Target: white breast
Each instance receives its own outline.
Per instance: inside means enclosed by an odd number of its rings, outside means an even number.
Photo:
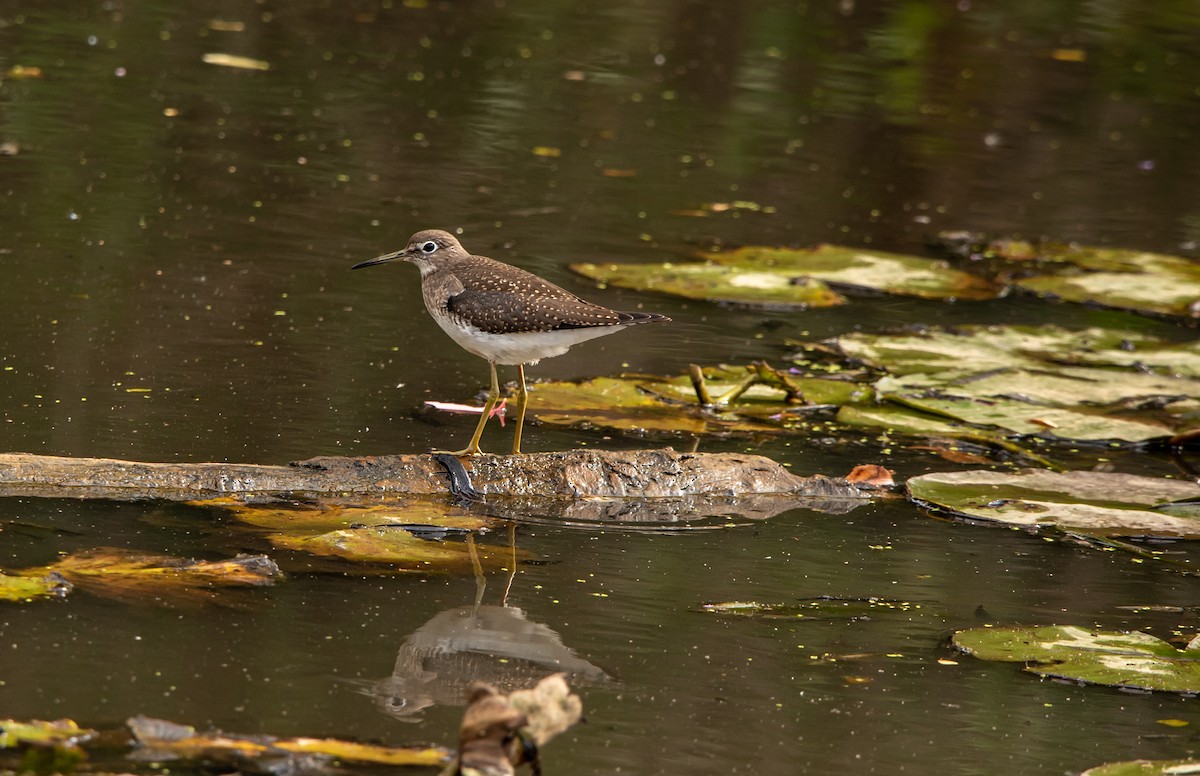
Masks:
[[[433,314],[435,321],[462,348],[475,355],[500,365],[535,364],[541,359],[561,355],[567,352],[573,345],[610,334],[626,327],[619,325],[557,330],[546,332],[522,332],[498,334],[484,332],[474,327],[463,325],[446,314]]]

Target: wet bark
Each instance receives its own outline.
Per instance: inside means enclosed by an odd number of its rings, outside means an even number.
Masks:
[[[430,455],[421,454],[362,457],[321,457],[280,465],[221,463],[154,463],[92,458],[70,458],[13,453],[0,454],[0,494],[76,498],[193,500],[233,494],[416,495],[445,495],[451,483],[447,468]],[[774,495],[848,502],[847,508],[874,495],[839,478],[797,476],[763,456],[724,453],[680,453],[669,448],[637,451],[577,450],[509,456],[483,456],[461,459],[474,489],[484,496],[531,497],[571,500],[590,499],[736,499],[753,496]]]

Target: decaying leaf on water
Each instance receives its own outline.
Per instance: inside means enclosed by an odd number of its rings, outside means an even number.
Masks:
[[[265,71],[270,69],[270,63],[265,61],[243,56],[219,52],[203,53],[202,61],[209,64],[237,69]]]
[[[206,561],[137,552],[116,548],[98,548],[65,556],[51,565],[20,570],[11,575],[36,580],[59,580],[59,585],[77,586],[95,594],[113,597],[143,597],[165,599],[207,598],[218,588],[271,585],[283,575],[273,561],[262,555],[239,555],[229,560]]]
[[[406,748],[371,745],[335,739],[301,738],[280,738],[264,735],[253,736],[223,733],[219,731],[199,732],[193,727],[162,720],[139,716],[126,721],[137,745],[135,755],[138,760],[224,760],[244,769],[252,765],[260,772],[279,773],[287,770],[278,763],[316,758],[318,762],[340,761],[395,766],[441,766],[449,757],[449,752],[439,747],[422,747]]]
[[[973,252],[1023,265],[1035,265],[1033,271],[1012,280],[1015,287],[1045,296],[1071,302],[1085,303],[1144,313],[1192,318],[1200,317],[1200,264],[1183,257],[1127,249],[1084,246],[1047,241],[1034,243],[1016,240],[987,240],[986,236],[957,233],[939,235],[942,242],[961,252]]]
[[[19,751],[19,762],[14,770],[21,773],[71,773],[88,758],[82,745],[96,737],[96,731],[81,728],[72,720],[43,721],[39,720],[23,721],[9,719],[0,721],[0,750],[15,749]],[[10,767],[7,759],[0,762],[0,771]]]
[[[96,731],[80,727],[71,719],[62,719],[53,721],[0,719],[0,748],[10,748],[25,744],[41,746],[76,746],[89,740],[95,736]]]
[[[882,466],[874,464],[862,464],[854,467],[846,476],[846,480],[861,487],[865,486],[877,488],[888,488],[894,486],[894,472]]]
[[[790,603],[766,603],[746,601],[716,602],[702,605],[699,611],[718,615],[767,619],[784,619],[814,621],[847,620],[867,619],[883,612],[904,612],[921,608],[921,604],[875,597],[860,598],[817,597]]]
[[[1187,760],[1138,760],[1109,763],[1094,767],[1081,772],[1079,776],[1197,776],[1200,772],[1200,760],[1189,759]]]
[[[74,586],[60,574],[51,573],[43,576],[28,576],[0,574],[0,601],[28,601],[36,598],[57,597],[65,597]]]
[[[1079,471],[1062,473],[1038,470],[1011,472],[974,470],[930,473],[909,479],[906,484],[910,498],[920,504],[933,507],[966,517],[1021,526],[1048,526],[1100,536],[1158,535],[1200,538],[1200,486],[1190,482],[1118,473]]]
[[[1200,693],[1200,650],[1179,650],[1168,643],[1146,633],[1101,631],[1075,626],[977,628],[955,632],[952,637],[953,644],[962,651],[984,660],[1025,663],[1024,670],[1044,677],[1132,689],[1188,693]]]

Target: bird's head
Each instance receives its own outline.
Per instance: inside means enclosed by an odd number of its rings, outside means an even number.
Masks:
[[[432,262],[440,258],[452,258],[466,255],[465,251],[454,235],[442,230],[422,230],[413,235],[404,249],[382,255],[355,265],[350,269],[357,269],[398,260],[405,260],[413,263],[423,270],[429,268]]]

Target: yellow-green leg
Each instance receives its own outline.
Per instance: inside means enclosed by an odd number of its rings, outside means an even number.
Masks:
[[[479,445],[486,423],[499,399],[499,389],[498,378],[495,364],[489,361],[490,375],[490,390],[478,423],[467,448],[449,453],[453,455],[477,455],[482,454]]]
[[[523,424],[525,416],[528,399],[528,395],[523,364],[518,364],[518,407],[514,433],[514,438],[512,452],[514,454],[520,454]]]

